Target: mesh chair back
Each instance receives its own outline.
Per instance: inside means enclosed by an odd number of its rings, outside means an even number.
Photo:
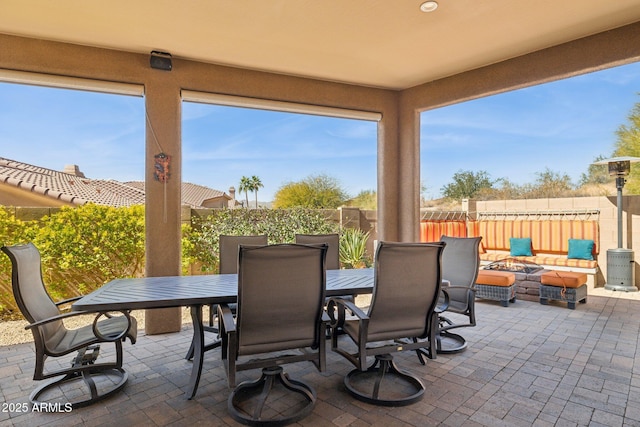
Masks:
[[[447,243],[442,255],[442,277],[450,282],[450,286],[460,286],[468,288],[474,287],[477,277],[480,264],[479,251],[479,245],[482,237],[469,238],[465,238],[442,236],[440,241]],[[468,292],[464,289],[450,289],[449,296],[452,301],[466,302]]]
[[[238,258],[239,246],[240,244],[249,245],[267,245],[267,235],[261,235],[233,236],[227,235],[219,235],[219,274],[235,274],[238,270]]]
[[[400,337],[421,337],[427,335],[430,320],[436,305],[441,283],[441,255],[445,243],[396,243],[380,242],[376,253],[374,290],[369,311],[368,341],[392,339]]]
[[[12,283],[13,293],[17,304],[24,317],[31,323],[50,318],[60,314],[59,310],[47,292],[42,278],[41,267],[41,257],[39,251],[32,243],[22,245],[1,248],[7,254],[11,260],[12,266]],[[54,348],[65,334],[66,330],[62,321],[54,321],[37,328],[32,328],[35,340],[41,340],[41,344],[46,348]]]
[[[241,244],[239,255],[237,324],[238,342],[238,354],[252,354],[306,347],[317,347],[320,339],[324,339],[324,334],[320,332],[326,279],[325,274],[326,245],[313,246],[290,244],[256,247],[246,247]]]
[[[296,234],[295,239],[298,244],[319,244],[326,243],[328,246],[326,260],[326,268],[329,270],[340,269],[339,248],[339,234],[335,233],[331,234]]]

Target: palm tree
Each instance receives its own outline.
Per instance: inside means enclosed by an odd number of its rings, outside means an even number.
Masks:
[[[243,192],[245,193],[246,203],[246,208],[249,208],[248,196],[248,192],[253,190],[253,183],[252,178],[246,177],[247,176],[242,176],[240,180],[239,189],[238,191],[241,193]]]
[[[263,188],[264,186],[261,181],[259,177],[255,175],[251,177],[251,189],[255,194],[255,207],[257,210],[258,206],[258,192],[259,188]]]

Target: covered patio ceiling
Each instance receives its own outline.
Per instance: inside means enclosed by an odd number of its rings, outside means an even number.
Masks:
[[[148,53],[153,50],[167,51],[177,58],[323,80],[396,90],[402,90],[640,21],[640,0],[545,0],[527,1],[501,0],[438,0],[439,6],[435,11],[427,13],[420,11],[421,0],[276,0],[260,1],[238,0],[192,0],[184,1],[154,0],[112,0],[108,2],[88,2],[84,0],[3,0],[0,4],[0,33],[138,53]]]

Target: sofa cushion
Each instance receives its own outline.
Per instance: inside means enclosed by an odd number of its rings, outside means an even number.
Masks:
[[[568,259],[565,255],[539,255],[528,257],[515,257],[517,260],[531,262],[543,266],[553,266],[570,267],[592,269],[597,268],[598,264],[597,260]],[[487,262],[493,262],[503,260],[510,257],[509,253],[505,251],[495,251],[479,255],[481,260]]]
[[[587,278],[586,273],[560,271],[548,271],[541,274],[541,284],[546,285],[557,286],[571,288],[577,288],[587,283]]]
[[[567,258],[572,259],[576,259],[593,260],[594,241],[587,239],[568,239],[568,253]]]
[[[515,238],[511,237],[510,240],[510,256],[532,256],[531,242],[531,238]]]
[[[476,280],[476,284],[483,285],[499,286],[504,287],[514,284],[515,280],[515,274],[510,272],[489,270],[479,270],[478,275]]]

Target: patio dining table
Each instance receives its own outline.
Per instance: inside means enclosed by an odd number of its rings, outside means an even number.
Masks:
[[[202,306],[214,304],[233,303],[237,302],[237,274],[220,274],[216,275],[175,276],[117,279],[107,283],[97,290],[72,303],[72,311],[95,311],[102,312],[176,307],[189,306],[193,325],[193,337],[194,355],[191,375],[186,394],[187,399],[192,399],[196,394],[202,371],[204,353],[208,349],[204,341]],[[374,269],[351,269],[349,270],[327,270],[326,279],[326,296],[332,296],[366,294],[372,292],[374,281]]]

